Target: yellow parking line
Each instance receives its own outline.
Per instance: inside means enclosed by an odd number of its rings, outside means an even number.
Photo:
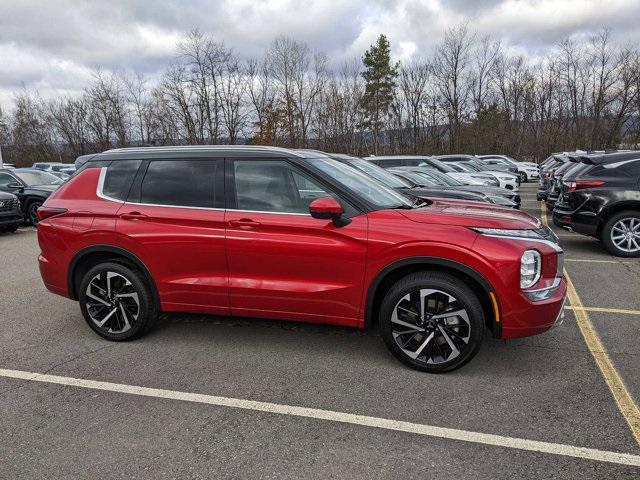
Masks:
[[[628,390],[622,378],[616,369],[598,335],[568,273],[565,268],[564,273],[567,284],[567,295],[573,309],[577,324],[586,344],[607,384],[618,407],[627,422],[636,441],[640,446],[640,410]],[[541,208],[541,219],[544,224],[548,225],[546,205],[542,203]]]
[[[638,262],[629,261],[611,260],[588,259],[579,259],[565,258],[565,262],[572,262],[593,263],[597,263],[620,264],[627,264],[631,265]]]
[[[640,315],[640,310],[634,310],[614,308],[594,307],[583,307],[579,308],[574,306],[565,306],[566,309],[572,310],[576,310],[580,309],[589,312],[612,313],[621,314],[636,315]]]
[[[628,390],[623,380],[614,366],[603,345],[594,327],[568,274],[565,269],[564,273],[568,287],[568,297],[573,309],[578,326],[589,349],[607,384],[620,410],[628,424],[638,444],[640,445],[640,410]]]

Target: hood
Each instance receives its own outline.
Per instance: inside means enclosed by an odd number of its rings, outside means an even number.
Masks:
[[[418,223],[443,224],[476,227],[513,229],[534,229],[541,228],[541,222],[528,214],[514,209],[476,202],[445,200],[447,199],[433,199],[431,204],[427,206],[410,210],[397,210],[403,215],[410,220]]]
[[[505,188],[489,186],[481,185],[462,185],[464,186],[447,187],[450,188],[459,189],[463,191],[476,192],[488,195],[502,196],[511,198],[518,194],[512,190],[509,190]]]
[[[0,201],[7,200],[11,200],[16,198],[17,197],[13,194],[6,192],[0,191]]]
[[[506,170],[487,170],[480,173],[486,173],[495,176],[510,176],[514,178],[514,180],[517,176],[511,172]]]
[[[455,187],[435,187],[431,188],[427,187],[415,187],[417,188],[402,189],[403,193],[417,197],[429,199],[436,197],[437,198],[447,198],[476,201],[484,201],[483,196],[479,193],[471,191],[464,191]]]

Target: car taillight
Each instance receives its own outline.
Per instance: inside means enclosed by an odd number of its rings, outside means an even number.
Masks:
[[[62,208],[46,207],[42,206],[37,209],[38,222],[67,212],[67,209]]]
[[[599,180],[577,180],[573,181],[562,182],[567,188],[569,192],[573,192],[577,190],[602,186],[606,182]]]

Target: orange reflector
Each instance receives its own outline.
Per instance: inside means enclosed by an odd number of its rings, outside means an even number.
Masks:
[[[495,318],[495,322],[498,323],[500,322],[499,310],[498,307],[497,300],[493,292],[489,292],[489,295],[491,299],[493,307]]]

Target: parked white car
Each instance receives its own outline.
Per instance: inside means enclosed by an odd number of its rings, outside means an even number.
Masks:
[[[491,155],[481,155],[477,157],[481,159],[486,163],[490,165],[509,165],[517,167],[522,183],[524,183],[532,179],[538,179],[540,175],[539,170],[539,166],[533,162],[519,162],[505,155],[499,155],[493,154]]]
[[[508,172],[502,171],[493,171],[489,170],[479,171],[474,165],[464,162],[456,163],[452,162],[448,162],[447,165],[452,168],[461,173],[471,175],[483,175],[486,177],[493,177],[498,183],[499,187],[518,192],[519,188],[519,182],[517,176]]]

